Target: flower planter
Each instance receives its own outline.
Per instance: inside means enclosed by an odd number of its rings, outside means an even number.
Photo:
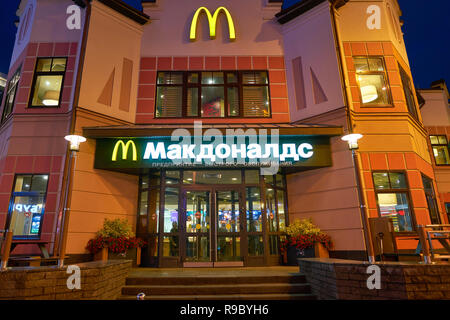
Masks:
[[[297,259],[302,258],[328,258],[329,256],[327,249],[320,243],[315,243],[314,247],[310,247],[305,249],[299,249],[294,246],[288,246],[283,258],[285,264],[289,266],[297,266],[298,264]]]
[[[95,254],[94,255],[94,260],[97,261],[107,261],[108,259],[108,248],[102,248],[100,251]]]
[[[118,260],[133,260],[133,266],[139,266],[141,263],[141,248],[136,248],[127,250],[127,252],[123,253],[114,253],[109,251],[108,248],[101,248],[103,249],[94,255],[94,260],[97,261]]]

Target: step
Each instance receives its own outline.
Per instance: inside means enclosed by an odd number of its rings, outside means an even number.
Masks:
[[[224,301],[231,300],[317,300],[316,296],[312,294],[231,294],[229,295],[170,295],[150,296],[146,296],[145,300],[151,301],[164,300],[220,300]],[[136,295],[122,295],[118,300],[137,300]]]
[[[304,293],[308,294],[312,292],[309,284],[299,283],[261,283],[259,284],[250,284],[204,285],[133,285],[129,285],[122,288],[122,295],[136,295],[142,292],[149,296],[178,295],[219,295],[224,294],[228,295],[233,294],[267,294]]]
[[[131,276],[127,278],[126,285],[156,285],[160,286],[165,285],[196,285],[194,286],[213,284],[217,285],[224,284],[250,284],[273,283],[306,283],[306,279],[303,274],[297,273],[299,274],[281,275],[248,275],[225,276],[215,275],[187,276],[163,276],[135,277]]]

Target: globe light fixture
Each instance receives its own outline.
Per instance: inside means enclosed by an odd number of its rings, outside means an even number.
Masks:
[[[341,139],[347,142],[350,150],[355,150],[359,148],[358,141],[364,136],[361,134],[354,133],[343,136]]]
[[[73,151],[79,151],[80,144],[86,141],[87,140],[85,137],[76,135],[67,135],[69,136],[65,136],[65,140],[69,141],[70,143],[70,150]]]

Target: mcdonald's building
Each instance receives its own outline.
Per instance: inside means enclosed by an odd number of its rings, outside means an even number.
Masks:
[[[22,0],[18,9],[19,24],[5,92],[1,105],[0,142],[0,228],[14,230],[15,255],[36,254],[41,246],[56,255],[63,245],[73,261],[93,260],[85,246],[101,228],[105,219],[126,219],[137,236],[147,241],[142,253],[142,267],[163,267],[268,266],[282,264],[280,248],[290,222],[308,218],[333,240],[329,257],[365,260],[370,252],[370,220],[376,218],[391,217],[398,251],[415,252],[418,225],[448,223],[443,196],[447,183],[436,183],[429,133],[424,126],[400,24],[401,11],[397,0],[316,0],[288,1],[264,0],[164,0],[140,1],[102,0],[82,1],[60,0]],[[70,134],[87,138],[73,154],[64,138]],[[437,152],[449,162],[447,139]],[[434,143],[446,140],[433,134]]]

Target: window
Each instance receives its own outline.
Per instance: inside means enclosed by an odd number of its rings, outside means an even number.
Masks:
[[[426,198],[428,206],[430,217],[430,219],[432,224],[441,224],[441,220],[440,218],[438,209],[434,190],[433,181],[429,178],[423,175],[422,174],[422,179]]]
[[[266,71],[212,72],[158,72],[156,99],[156,118],[192,117],[213,118],[236,117],[270,117],[269,79]]]
[[[1,121],[2,123],[9,117],[12,112],[15,100],[15,98],[20,78],[20,72],[21,72],[20,68],[18,69],[14,75],[10,80],[6,91],[6,97]]]
[[[391,101],[390,96],[383,58],[379,57],[354,57],[354,63],[356,70],[357,83],[359,84],[362,106],[386,106],[391,105]]]
[[[447,216],[447,220],[449,224],[450,222],[450,203],[445,203],[445,205]]]
[[[42,227],[43,218],[45,209],[45,203],[48,179],[48,175],[16,175],[14,188],[11,200],[10,210],[8,216],[6,228],[9,226],[13,231],[14,238],[29,239],[39,239]]]
[[[411,81],[409,77],[403,68],[399,65],[399,68],[403,87],[406,101],[409,113],[411,114],[411,116],[417,120],[419,119],[415,101],[414,96],[414,90]]]
[[[447,136],[442,135],[438,135],[440,136],[430,136],[431,148],[432,146],[433,154],[435,159],[436,165],[449,165],[450,161]]]
[[[37,61],[30,100],[30,107],[59,107],[62,94],[62,89],[66,67],[67,59],[65,58],[39,58]]]
[[[409,197],[405,173],[391,172],[378,172],[373,174],[373,177],[379,212],[382,217],[387,217],[392,218],[394,226],[396,232],[413,232],[413,225],[411,212],[409,204]]]

